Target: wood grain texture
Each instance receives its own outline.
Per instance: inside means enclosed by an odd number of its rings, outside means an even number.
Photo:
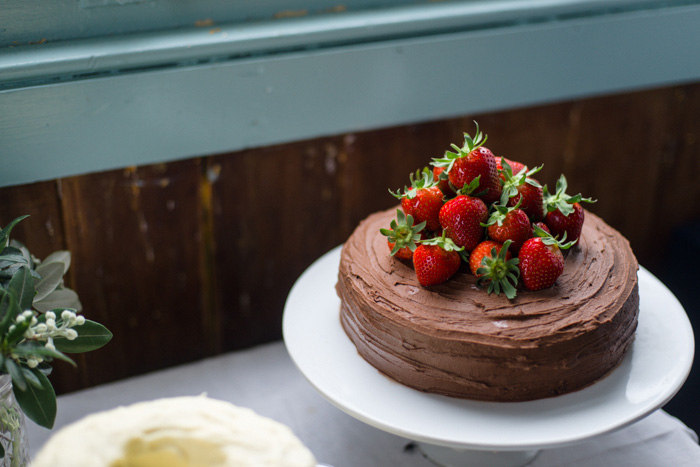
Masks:
[[[286,296],[297,276],[320,254],[336,245],[340,234],[338,226],[341,213],[338,205],[339,195],[336,181],[341,140],[330,138],[280,147],[275,147],[212,158],[209,162],[209,171],[216,174],[213,184],[214,211],[215,272],[217,299],[220,306],[221,338],[224,349],[237,349],[280,338],[282,309]]]
[[[62,180],[62,202],[65,219],[66,245],[73,253],[73,273],[74,285],[83,303],[85,316],[105,324],[114,334],[113,340],[102,349],[85,355],[86,365],[79,367],[81,385],[88,386],[200,358],[208,354],[210,336],[203,332],[207,311],[202,307],[201,236],[199,196],[200,160],[196,160],[99,173]]]
[[[653,268],[664,256],[663,248],[675,228],[700,218],[700,185],[693,180],[700,168],[700,83],[428,122],[215,155],[207,155],[182,161],[106,172],[0,189],[0,220],[3,225],[20,214],[32,214],[14,233],[39,256],[66,247],[74,253],[69,284],[79,292],[87,317],[106,323],[116,337],[106,348],[80,357],[77,369],[58,363],[52,380],[60,393],[279,339],[284,301],[295,280],[312,261],[347,238],[359,221],[372,212],[398,204],[389,193],[409,183],[409,174],[443,155],[452,143],[461,144],[463,131],[473,133],[476,119],[495,154],[519,160],[531,166],[545,164],[537,179],[553,187],[560,173],[567,175],[571,193],[580,192],[599,201],[589,207],[629,238],[641,264]]]
[[[28,185],[3,188],[0,192],[0,226],[4,227],[17,217],[29,214],[31,216],[20,222],[12,231],[12,237],[22,242],[26,245],[33,246],[32,253],[40,259],[54,251],[64,249],[65,245],[63,226],[63,218],[60,199],[60,182],[50,181]]]

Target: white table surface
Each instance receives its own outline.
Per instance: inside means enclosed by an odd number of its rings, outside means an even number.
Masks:
[[[321,462],[337,467],[431,467],[431,463],[409,445],[410,441],[384,432],[358,421],[333,406],[314,390],[292,363],[282,341],[246,350],[223,355],[197,362],[65,395],[58,397],[58,414],[54,430],[91,413],[137,402],[166,397],[201,394],[251,408],[260,414],[288,425]],[[677,419],[660,410],[624,429],[574,445],[541,451],[529,467],[557,466],[608,466],[665,467],[700,466],[700,448],[697,435]],[[31,453],[36,453],[53,432],[27,421]]]

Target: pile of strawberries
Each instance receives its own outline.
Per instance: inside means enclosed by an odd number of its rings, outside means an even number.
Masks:
[[[475,138],[465,133],[463,146],[451,145],[455,152],[447,150],[443,158],[433,159],[431,165],[410,175],[411,186],[391,193],[400,200],[401,206],[389,228],[380,230],[387,238],[391,256],[412,262],[419,282],[424,288],[448,281],[459,269],[463,261],[468,264],[478,283],[490,293],[504,293],[509,300],[515,298],[519,281],[529,290],[538,290],[552,286],[563,271],[565,259],[562,251],[574,245],[580,236],[584,220],[584,211],[579,203],[595,201],[580,195],[566,195],[567,183],[563,175],[557,180],[555,191],[551,193],[533,177],[543,166],[531,169],[519,162],[502,157],[498,158],[484,146],[487,137],[480,132],[477,123]]]

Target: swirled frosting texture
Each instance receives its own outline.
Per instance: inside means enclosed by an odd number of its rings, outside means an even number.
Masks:
[[[580,389],[602,378],[619,364],[633,339],[638,315],[637,261],[626,239],[596,216],[587,211],[581,239],[569,252],[564,271],[552,288],[534,292],[519,290],[516,298],[510,301],[503,296],[490,295],[480,288],[466,267],[446,283],[428,288],[419,286],[410,263],[389,256],[385,237],[379,233],[379,228],[386,228],[395,214],[395,209],[374,213],[359,224],[342,249],[337,291],[341,301],[340,319],[343,327],[363,358],[382,372],[403,384],[422,391],[478,400],[499,401],[523,401],[555,396]]]

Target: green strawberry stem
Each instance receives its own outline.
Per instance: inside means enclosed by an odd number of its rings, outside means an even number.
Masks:
[[[591,203],[597,202],[598,201],[590,198],[584,198],[580,193],[576,195],[571,196],[566,193],[568,186],[567,180],[562,173],[557,181],[554,194],[549,194],[546,184],[543,188],[544,199],[547,212],[552,212],[558,209],[563,215],[567,216],[574,212],[573,204],[582,202]]]
[[[380,229],[380,233],[388,238],[394,245],[390,253],[393,257],[402,247],[407,247],[413,252],[417,247],[416,243],[420,238],[420,232],[425,228],[426,222],[422,222],[416,225],[413,225],[414,220],[410,213],[407,217],[401,209],[397,209],[397,218],[392,220],[390,224],[390,229]]]
[[[476,128],[476,132],[473,139],[467,132],[463,133],[464,137],[464,144],[461,148],[455,144],[451,144],[451,147],[456,151],[446,151],[443,158],[433,158],[433,165],[439,167],[446,167],[445,172],[449,172],[457,159],[464,157],[474,150],[482,146],[486,141],[488,137],[480,131],[478,123],[474,121]]]
[[[462,195],[473,196],[477,197],[481,194],[486,192],[485,191],[475,194],[473,194],[478,187],[479,187],[481,175],[478,175],[468,184],[463,185],[460,189],[456,189],[456,187],[452,186],[453,190],[458,195]]]
[[[476,128],[475,136],[473,139],[466,131],[464,134],[464,145],[461,150],[467,153],[467,154],[473,150],[483,145],[487,140],[488,136],[480,131],[479,127],[478,122],[474,121]]]
[[[491,207],[491,212],[489,217],[486,223],[481,223],[480,225],[485,228],[495,224],[501,227],[508,213],[515,210],[519,208],[522,202],[522,197],[515,206],[509,207],[501,204],[494,203]]]
[[[450,238],[445,236],[447,231],[443,230],[441,236],[437,236],[432,238],[419,240],[417,243],[428,245],[435,245],[439,246],[447,251],[455,251],[460,252],[464,251],[464,248],[459,246]]]
[[[435,186],[438,184],[439,180],[435,180],[432,172],[427,166],[409,175],[410,181],[411,182],[410,187],[405,186],[402,193],[400,189],[394,192],[389,188],[389,192],[395,197],[400,200],[406,197],[412,200],[417,195],[418,190]]]
[[[477,284],[481,286],[488,284],[487,293],[495,293],[499,296],[502,291],[506,296],[510,300],[514,299],[517,293],[517,286],[519,277],[518,258],[512,258],[506,261],[506,255],[512,240],[506,240],[497,254],[495,246],[491,251],[491,256],[485,255],[481,262],[482,266],[476,270],[478,275]]]
[[[503,168],[500,172],[504,177],[502,195],[501,193],[500,204],[507,205],[508,200],[518,194],[518,187],[524,183],[527,183],[537,188],[541,188],[541,185],[536,181],[530,177],[540,171],[544,167],[541,165],[530,170],[523,169],[517,174],[513,174],[512,169],[505,159],[506,158],[501,158],[501,164]]]
[[[542,242],[547,245],[555,245],[561,249],[566,250],[572,247],[577,241],[577,239],[573,240],[574,241],[565,242],[567,235],[565,231],[561,239],[558,239],[540,227],[536,224],[533,224],[533,228],[535,235],[542,238]]]

